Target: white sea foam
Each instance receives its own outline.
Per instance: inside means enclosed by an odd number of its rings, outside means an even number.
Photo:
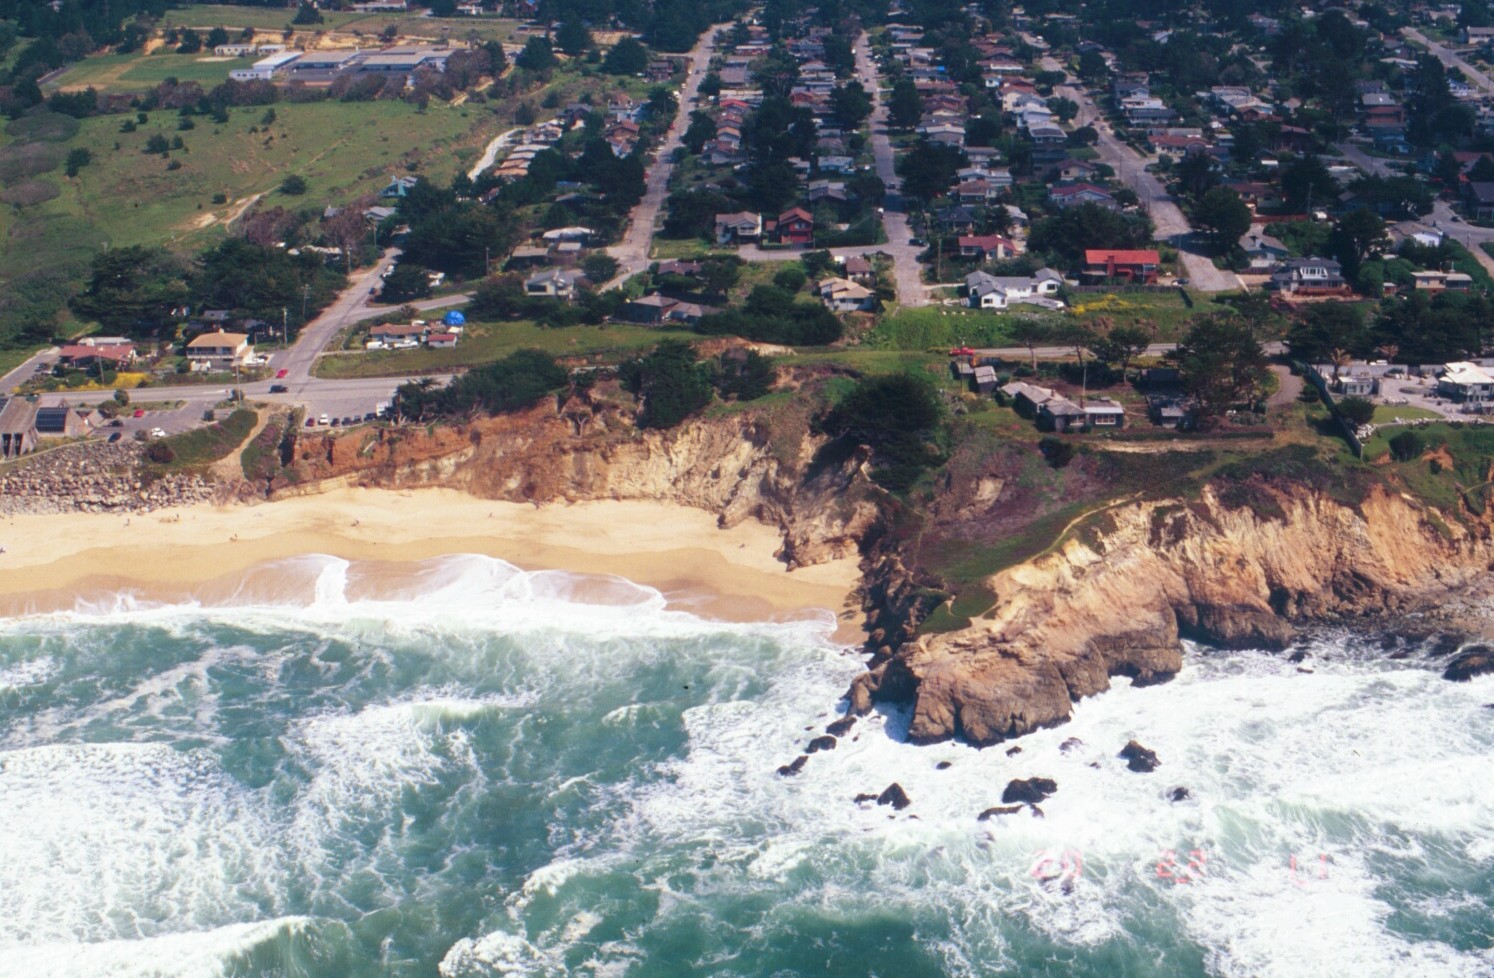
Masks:
[[[1194,651],[1177,682],[1143,691],[1119,680],[1111,692],[1078,704],[1073,723],[1021,739],[1019,755],[952,744],[917,749],[898,741],[907,719],[893,712],[864,719],[832,751],[815,754],[795,778],[774,773],[825,725],[826,711],[856,670],[843,659],[809,646],[794,660],[773,662],[771,690],[751,700],[708,703],[685,713],[690,751],[657,778],[630,788],[630,805],[613,826],[619,847],[644,863],[637,872],[662,894],[659,916],[696,905],[703,895],[778,889],[783,914],[829,906],[844,920],[888,906],[946,936],[934,945],[950,973],[983,973],[1007,954],[1011,921],[1064,946],[1097,947],[1147,928],[1172,928],[1203,949],[1212,975],[1293,978],[1338,974],[1393,978],[1411,974],[1459,977],[1491,974],[1491,956],[1407,936],[1392,928],[1381,888],[1397,884],[1374,868],[1373,858],[1427,859],[1415,839],[1428,831],[1450,839],[1452,849],[1488,858],[1484,841],[1494,833],[1494,738],[1477,711],[1488,692],[1442,681],[1435,673],[1402,665],[1318,662],[1311,676],[1274,657],[1243,654],[1227,660]],[[1007,779],[1052,776],[1061,786],[1040,820],[1021,814],[979,823],[975,814],[998,802]],[[1132,773],[1115,754],[1132,737],[1159,751],[1163,766],[1151,775]],[[895,780],[914,801],[906,812],[851,800],[856,793],[876,793]],[[520,969],[544,975],[543,959],[565,949],[544,944]],[[566,858],[565,877],[588,873],[585,859]],[[598,858],[589,871],[604,875],[616,864],[612,855]],[[1173,804],[1166,793],[1185,785],[1193,797]],[[1064,753],[1058,746],[1072,736],[1084,743]],[[689,879],[692,897],[668,881]],[[680,876],[681,853],[696,867]]]
[[[301,935],[312,923],[305,917],[289,917],[266,921],[230,925],[203,932],[167,934],[133,941],[119,940],[90,943],[60,943],[6,948],[0,952],[0,975],[4,978],[185,978],[219,978],[228,974],[232,961],[262,945]]]
[[[711,622],[682,611],[669,610],[662,592],[612,575],[562,571],[524,571],[500,559],[470,553],[433,558],[392,574],[389,565],[357,563],[325,555],[307,555],[268,563],[247,571],[232,593],[172,602],[152,602],[128,593],[81,601],[72,610],[0,620],[0,632],[65,627],[86,623],[157,625],[170,628],[206,620],[271,631],[298,629],[336,634],[382,635],[435,630],[442,633],[527,633],[540,630],[583,633],[591,641],[648,636],[660,638],[763,631],[823,639],[836,626],[832,613],[808,614],[772,625]]]
[[[254,904],[236,889],[235,880],[256,880],[273,888],[282,869],[273,862],[273,833],[251,798],[222,774],[206,751],[180,751],[156,744],[80,744],[37,747],[0,753],[0,947],[85,940],[152,937],[165,931],[213,927],[257,914]]]

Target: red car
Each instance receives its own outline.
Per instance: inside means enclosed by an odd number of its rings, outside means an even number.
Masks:
[[[133,411],[133,417],[138,418],[143,417],[145,413],[143,409],[138,408]]]
[[[288,368],[279,369],[275,375],[276,379],[281,379],[287,376],[288,372]]]
[[[975,350],[967,346],[961,346],[951,350],[949,356],[954,357],[971,356],[975,355]]]

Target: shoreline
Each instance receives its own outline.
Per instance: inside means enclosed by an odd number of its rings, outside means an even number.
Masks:
[[[481,499],[455,490],[435,488],[397,490],[345,488],[264,503],[223,506],[204,504],[142,514],[72,514],[14,515],[0,521],[0,615],[36,614],[76,607],[80,599],[126,590],[152,600],[187,600],[226,592],[252,568],[293,557],[318,554],[394,567],[445,556],[473,553],[498,558],[527,571],[552,570],[615,576],[662,591],[670,607],[711,619],[735,622],[794,620],[816,610],[829,610],[837,622],[834,641],[850,644],[862,639],[859,610],[850,600],[860,574],[854,557],[787,572],[774,555],[782,543],[777,529],[751,520],[725,530],[705,511],[665,502],[604,500],[541,506]]]

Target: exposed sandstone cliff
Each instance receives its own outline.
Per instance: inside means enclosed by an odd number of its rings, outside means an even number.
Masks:
[[[857,680],[849,694],[854,712],[868,711],[875,700],[908,703],[914,708],[909,736],[920,742],[959,737],[984,745],[1067,720],[1073,700],[1108,689],[1110,676],[1124,675],[1142,683],[1165,681],[1181,668],[1179,638],[1193,636],[1226,646],[1281,647],[1293,640],[1295,622],[1409,609],[1483,578],[1494,555],[1486,522],[1448,524],[1409,498],[1377,488],[1352,508],[1300,485],[1253,485],[1254,506],[1227,506],[1208,488],[1197,502],[1134,503],[1119,506],[1099,516],[1100,531],[1068,540],[1059,550],[1000,573],[989,582],[996,596],[990,609],[965,630],[911,640]]]
[[[714,419],[702,419],[670,431],[637,431],[628,408],[590,397],[574,397],[558,408],[551,400],[525,412],[479,420],[460,426],[378,428],[345,434],[302,436],[294,448],[296,478],[303,484],[329,479],[388,487],[438,485],[461,489],[479,497],[538,503],[594,499],[665,500],[714,512],[725,527],[752,517],[780,528],[785,536],[781,557],[789,568],[856,554],[862,542],[874,537],[882,519],[880,494],[862,472],[864,460],[859,454],[834,465],[815,465],[815,453],[823,441],[808,434],[807,418],[776,419],[751,410]]]

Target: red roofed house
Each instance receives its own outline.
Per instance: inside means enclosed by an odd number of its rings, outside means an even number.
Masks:
[[[133,344],[126,343],[122,344],[100,345],[74,344],[62,347],[59,353],[59,359],[62,363],[82,368],[98,364],[108,364],[119,367],[132,363],[136,357]]]
[[[1161,255],[1155,250],[1098,250],[1092,249],[1085,252],[1085,266],[1082,274],[1085,278],[1103,280],[1122,280],[1135,284],[1156,284]]]
[[[777,240],[782,243],[806,246],[811,244],[814,236],[814,220],[809,211],[799,207],[795,207],[780,214],[776,223]]]
[[[1015,255],[1015,246],[1011,240],[999,235],[982,235],[978,236],[959,236],[958,243],[960,257],[975,258],[983,261],[990,260],[1002,260]]]

